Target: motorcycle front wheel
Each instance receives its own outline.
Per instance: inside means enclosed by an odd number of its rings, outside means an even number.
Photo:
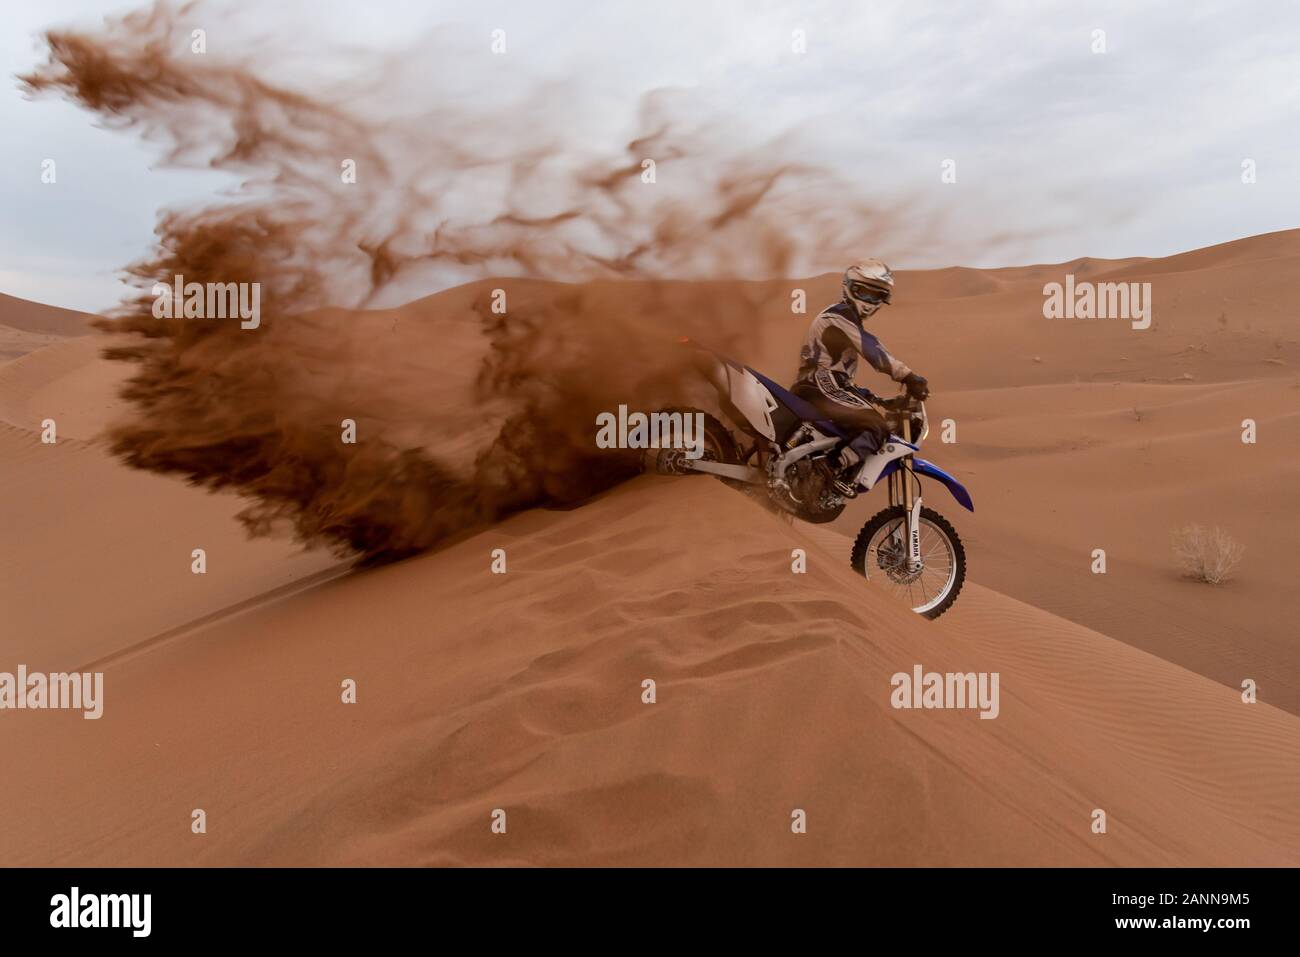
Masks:
[[[907,569],[906,510],[901,506],[893,506],[878,513],[865,523],[855,540],[851,557],[852,568],[871,582],[881,584],[889,595],[908,604],[913,611],[928,619],[936,618],[949,608],[956,599],[964,582],[966,567],[964,548],[956,531],[944,517],[924,505],[920,512],[920,546],[922,565],[917,571]]]

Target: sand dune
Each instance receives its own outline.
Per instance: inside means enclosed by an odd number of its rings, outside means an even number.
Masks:
[[[940,392],[1084,381],[1218,382],[1281,377],[1292,383],[1300,372],[1300,335],[1293,306],[1300,287],[1300,229],[1242,240],[1162,259],[1089,261],[1087,272],[1075,263],[986,271],[998,287],[980,295],[968,295],[964,270],[900,272],[895,303],[871,321],[875,331],[891,350],[925,373]],[[1080,281],[1152,282],[1153,328],[1137,331],[1125,320],[1048,320],[1043,317],[1043,284],[1062,281],[1072,271]],[[793,377],[807,317],[789,313],[789,287],[806,287],[811,310],[838,297],[838,276],[829,275],[806,281],[789,280],[774,288],[759,316],[761,331],[745,361],[766,369],[778,378]]]
[[[234,518],[242,503],[234,496],[205,494],[172,479],[127,469],[93,439],[124,408],[115,393],[128,369],[100,358],[101,336],[89,336],[63,340],[0,366],[0,521],[8,546],[0,557],[0,605],[6,610],[0,630],[1,671],[20,661],[34,668],[71,668],[180,625],[340,564],[324,553],[306,553],[288,541],[250,540]],[[206,550],[209,566],[204,576],[191,573],[191,553],[196,547]],[[52,445],[40,441],[41,421],[54,418],[57,442]]]
[[[0,324],[16,329],[33,333],[64,337],[85,335],[93,331],[88,323],[96,317],[89,314],[42,303],[33,302],[0,293]]]
[[[93,439],[116,417],[126,409],[117,392],[131,370],[123,364],[100,359],[106,336],[84,336],[69,339],[60,339],[0,366],[0,421],[21,429],[40,430],[43,420],[52,419],[56,422],[56,437]]]
[[[61,340],[63,337],[50,334],[31,332],[0,324],[0,362],[16,358]]]
[[[1264,699],[1294,713],[1300,710],[1300,666],[1287,596],[1297,567],[1292,517],[1300,504],[1300,465],[1292,455],[1300,438],[1299,392],[1286,380],[1177,386],[1125,383],[1040,386],[965,392],[935,398],[930,413],[957,417],[957,443],[927,445],[927,456],[955,472],[974,490],[977,512],[959,515],[963,536],[973,550],[972,571],[978,581],[1236,687],[1248,676],[1267,689]],[[1192,522],[1222,526],[1247,547],[1236,579],[1214,588],[1182,579],[1172,559],[1170,537],[1175,529]],[[852,506],[836,524],[846,534],[854,534],[876,503]],[[1241,443],[1239,423],[1247,416],[1257,419],[1262,437],[1256,446]],[[931,484],[926,493],[942,511],[957,512],[943,488]],[[1107,574],[1090,571],[1095,547],[1107,550]]]
[[[930,378],[935,394],[927,406],[936,428],[925,454],[954,472],[973,490],[978,512],[960,519],[975,549],[974,580],[1237,687],[1244,676],[1259,680],[1267,701],[1300,714],[1300,662],[1287,596],[1296,568],[1291,516],[1300,508],[1300,469],[1294,454],[1300,426],[1300,336],[1292,307],[1300,290],[1300,230],[1255,237],[1161,259],[1099,261],[988,271],[1003,282],[1002,293],[953,299],[946,270],[900,274],[898,302],[872,323],[889,348]],[[1041,316],[1042,284],[1083,268],[1095,279],[1151,281],[1155,308],[1152,329],[1139,331],[1120,321],[1048,321]],[[1216,589],[1179,580],[1169,549],[1170,532],[1189,521],[1222,526],[1247,547],[1238,580]],[[780,378],[792,378],[804,319],[775,311],[764,315],[763,345],[749,361]],[[848,509],[839,526],[853,533],[877,506],[871,501]],[[1111,568],[1105,577],[1090,574],[1090,553],[1106,547]],[[834,277],[826,277],[809,297],[813,304],[835,296]],[[937,425],[947,418],[956,423],[956,444],[941,444]],[[1241,422],[1257,421],[1259,442],[1241,443]],[[941,488],[928,492],[941,509],[958,511]],[[888,384],[868,374],[864,382],[888,392]]]
[[[6,465],[0,485],[0,520],[8,541],[22,546],[6,548],[0,558],[0,605],[6,609],[0,639],[4,660],[37,668],[70,669],[146,638],[338,564],[325,553],[304,553],[289,541],[249,540],[234,517],[241,503],[231,496],[205,494],[169,479],[127,470],[96,445],[72,438],[45,446],[34,433],[0,425],[0,458]],[[199,576],[190,571],[194,548],[206,551],[207,572]]]
[[[15,711],[0,718],[0,746],[17,770],[0,796],[0,858],[11,864],[1300,864],[1300,694],[1300,662],[1288,613],[1297,476],[1297,338],[1291,305],[1300,282],[1300,233],[1288,231],[1170,257],[901,274],[900,299],[874,326],[889,348],[932,378],[935,431],[925,451],[971,487],[979,511],[965,514],[934,485],[926,495],[958,524],[971,556],[970,580],[952,612],[926,623],[869,590],[847,568],[848,535],[882,504],[878,495],[852,507],[836,527],[789,526],[714,481],[642,478],[569,511],[529,511],[401,564],[350,574],[335,559],[276,540],[247,541],[234,518],[241,502],[121,466],[97,438],[124,410],[115,393],[128,370],[100,359],[101,338],[10,323],[31,352],[0,365],[0,519],[10,545],[0,566],[0,667],[105,672],[105,716]],[[629,309],[672,319],[703,304],[745,312],[752,334],[735,356],[782,380],[791,378],[808,316],[790,313],[790,288],[806,288],[811,310],[836,296],[836,277],[743,284],[593,282],[582,291],[592,311]],[[1150,331],[1114,322],[1051,322],[1041,317],[1042,285],[1065,274],[1152,282],[1157,313]],[[894,711],[889,676],[919,664],[929,671],[998,671],[1003,695],[996,721],[965,711]],[[1168,531],[1186,520],[1223,525],[1248,547],[1238,579],[1216,589],[1179,580],[1168,554]],[[354,327],[365,368],[420,337],[379,341],[366,330],[454,330],[482,283],[364,316]],[[513,302],[549,301],[572,287],[509,282]],[[49,447],[36,434],[45,417],[58,421],[60,443]],[[191,548],[208,549],[208,575],[190,574]],[[956,421],[959,441],[945,446],[936,433],[944,417]],[[1262,704],[1240,702],[1241,679],[1257,680]],[[491,549],[507,549],[509,574],[489,573]],[[1092,548],[1107,548],[1108,575],[1090,574]],[[809,549],[808,575],[790,573],[794,547]],[[1239,442],[1244,417],[1259,422],[1258,444]],[[507,810],[508,834],[489,833],[492,809]],[[808,834],[790,834],[792,809],[808,811]],[[451,387],[468,388],[473,366],[449,369]],[[339,701],[344,678],[358,682],[358,704]],[[207,811],[208,833],[190,833],[192,809]],[[1090,832],[1093,809],[1107,811],[1107,834]],[[657,681],[657,703],[640,701],[645,678]],[[396,371],[418,386],[423,367],[415,362]]]
[[[1244,705],[1227,689],[1114,641],[978,587],[937,628],[880,599],[818,541],[712,481],[642,479],[573,512],[529,512],[435,554],[340,580],[105,662],[106,713],[98,722],[67,715],[15,712],[0,728],[6,752],[22,771],[3,795],[4,859],[18,864],[452,863],[497,864],[1294,864],[1300,861],[1300,720],[1266,705]],[[1000,670],[1004,692],[996,721],[965,711],[896,711],[889,706],[890,675],[919,663],[929,670]],[[811,549],[807,576],[790,573],[791,548]],[[509,573],[490,574],[489,551],[507,549]],[[208,834],[190,834],[193,808],[207,811]],[[1088,829],[1094,807],[1109,814],[1108,834]],[[339,702],[344,678],[358,683],[358,704]],[[489,833],[494,808],[507,811],[507,834]],[[795,807],[808,813],[807,835],[789,831]],[[656,704],[640,701],[645,678],[658,682]]]

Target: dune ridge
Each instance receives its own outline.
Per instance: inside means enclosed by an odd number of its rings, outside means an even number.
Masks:
[[[784,524],[733,491],[708,480],[640,479],[572,512],[528,512],[439,552],[325,584],[104,666],[107,703],[103,719],[19,712],[0,726],[6,749],[25,771],[4,796],[4,857],[14,863],[219,864],[1294,864],[1300,861],[1300,720],[1267,705],[1244,705],[1230,691],[1144,653],[976,586],[949,617],[931,625],[869,593],[821,537]],[[1001,714],[990,722],[971,712],[898,712],[889,707],[889,676],[916,663],[930,670],[997,670],[1002,676]],[[791,547],[809,548],[808,575],[790,573]],[[1090,833],[1090,814],[1098,806],[1109,812],[1108,834]],[[489,551],[506,548],[509,573],[491,575]],[[189,833],[192,807],[208,811],[208,834]],[[507,835],[488,831],[493,808],[508,812]],[[358,704],[339,702],[344,677],[357,680]],[[789,831],[795,807],[810,815],[806,836]],[[657,703],[640,701],[645,677],[657,681]],[[85,757],[71,774],[58,757],[72,750]]]
[[[92,331],[91,323],[96,317],[90,314],[45,303],[39,303],[0,293],[0,324],[11,328],[38,335],[62,337],[71,337],[87,335]]]

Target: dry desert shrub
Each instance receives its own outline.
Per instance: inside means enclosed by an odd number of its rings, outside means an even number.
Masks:
[[[1206,528],[1198,524],[1190,524],[1175,530],[1172,535],[1172,546],[1175,558],[1184,573],[1195,580],[1212,584],[1218,584],[1228,580],[1240,561],[1245,548],[1219,527]]]

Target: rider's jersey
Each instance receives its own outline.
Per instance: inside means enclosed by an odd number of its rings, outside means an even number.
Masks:
[[[912,370],[889,353],[875,336],[863,329],[851,303],[840,301],[824,309],[810,324],[806,341],[801,350],[801,364],[796,385],[813,384],[823,395],[840,403],[855,406],[864,404],[861,398],[852,391],[859,357],[865,358],[871,367],[897,381],[904,379]]]

